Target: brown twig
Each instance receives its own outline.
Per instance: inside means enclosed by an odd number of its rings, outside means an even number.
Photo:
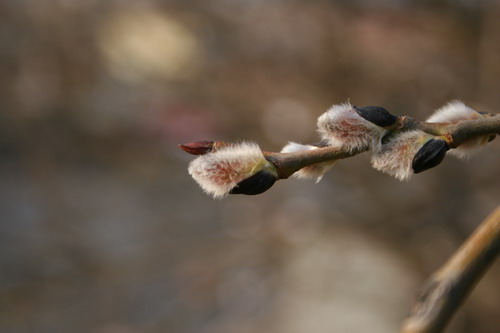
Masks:
[[[473,288],[493,262],[500,252],[500,205],[496,210],[487,218],[456,252],[445,265],[433,274],[424,285],[419,296],[410,311],[409,315],[402,325],[401,333],[434,333],[441,332]]]
[[[454,124],[442,123],[431,123],[419,121],[407,116],[399,117],[395,126],[389,130],[393,132],[400,131],[406,131],[418,129],[432,135],[445,137],[452,148],[457,148],[465,141],[479,136],[490,135],[492,139],[496,134],[500,134],[500,114],[493,114],[484,118],[459,122]],[[350,151],[339,150],[337,147],[327,146],[319,144],[317,149],[290,153],[264,152],[265,157],[277,167],[279,179],[285,179],[289,177],[294,173],[302,168],[313,164],[318,163],[347,158],[369,150],[369,148],[361,148],[356,150]],[[230,145],[230,143],[219,141],[201,141],[180,145],[179,147],[190,154],[199,155],[205,154],[218,149],[224,146]]]
[[[472,138],[484,135],[493,135],[500,134],[500,115],[496,115],[488,118],[483,118],[459,123],[453,126],[452,130],[450,131],[453,139],[454,147],[457,147],[465,141]]]
[[[361,149],[353,151],[344,151],[337,149],[339,148],[328,146],[330,147],[324,147],[308,151],[302,151],[290,153],[286,153],[264,152],[266,159],[275,165],[278,171],[279,178],[284,180],[297,171],[306,166],[322,162],[347,158],[369,150],[367,149]]]

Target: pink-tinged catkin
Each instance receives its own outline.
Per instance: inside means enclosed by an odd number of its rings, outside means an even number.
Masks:
[[[237,184],[260,171],[265,170],[276,175],[277,173],[275,167],[269,162],[265,158],[261,150],[257,144],[249,142],[243,142],[238,144],[223,147],[216,151],[205,155],[201,155],[190,163],[188,170],[189,173],[205,192],[215,198],[222,198],[228,194]]]
[[[320,116],[317,123],[318,131],[322,139],[328,142],[328,144],[343,150],[352,151],[360,149],[374,148],[379,145],[381,139],[387,132],[387,130],[361,117],[353,108],[352,104],[346,103],[347,104],[336,105],[332,106],[329,110]]]
[[[397,134],[379,147],[374,150],[371,162],[373,167],[378,170],[395,177],[400,180],[409,180],[413,174],[412,163],[414,157],[418,151],[425,143],[433,138],[433,136],[421,131],[416,130]]]
[[[317,163],[303,168],[293,174],[292,176],[297,178],[304,179],[313,179],[318,183],[326,172],[333,167],[337,160],[332,161],[324,162]],[[289,142],[287,145],[282,148],[281,153],[287,153],[303,151],[308,151],[318,149],[318,147],[313,145],[306,145],[293,142]]]
[[[432,123],[457,123],[462,121],[478,119],[484,117],[483,115],[459,101],[452,101],[434,112],[426,121]],[[456,157],[463,159],[467,159],[487,144],[489,140],[489,136],[483,136],[467,140],[458,147],[454,149],[449,150],[448,153]]]

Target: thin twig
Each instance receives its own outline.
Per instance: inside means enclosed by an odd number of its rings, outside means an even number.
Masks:
[[[451,133],[455,147],[459,146],[463,142],[468,139],[484,135],[500,134],[500,115],[498,115],[488,118],[484,118],[473,120],[466,122],[456,124],[451,132]]]
[[[403,324],[400,333],[435,333],[442,332],[452,316],[461,305],[475,285],[494,261],[500,251],[500,205],[496,210],[485,220],[448,261],[445,265],[433,274],[424,285],[420,295],[411,309],[409,315]]]
[[[279,179],[285,179],[297,171],[306,166],[322,162],[347,158],[369,150],[367,149],[360,149],[352,151],[344,151],[340,150],[336,147],[329,146],[307,151],[302,151],[287,153],[264,152],[266,159],[275,165],[278,171]]]

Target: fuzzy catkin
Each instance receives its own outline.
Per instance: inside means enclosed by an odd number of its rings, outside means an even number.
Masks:
[[[413,174],[412,165],[413,158],[421,147],[428,141],[433,138],[433,136],[418,130],[414,130],[398,134],[391,138],[377,149],[373,153],[371,162],[373,167],[378,170],[395,177],[400,180],[409,180]]]
[[[327,141],[329,145],[352,152],[358,150],[370,148],[374,148],[379,144],[380,140],[388,131],[361,117],[353,108],[351,104],[347,103],[346,104],[334,105],[326,112],[319,117],[317,122],[318,132],[323,140]]]
[[[261,150],[257,144],[250,142],[244,142],[237,144],[223,147],[216,151],[205,155],[200,156],[191,162],[188,168],[188,172],[206,193],[216,198],[221,198],[227,195],[238,183],[260,171],[266,168],[272,172],[276,172],[274,166],[266,160]]]
[[[435,111],[426,121],[432,123],[457,123],[461,121],[483,118],[483,115],[459,101],[454,100],[450,102],[446,105]],[[489,142],[489,136],[483,136],[467,140],[458,147],[447,152],[458,158],[464,159],[468,158],[477,152]]]

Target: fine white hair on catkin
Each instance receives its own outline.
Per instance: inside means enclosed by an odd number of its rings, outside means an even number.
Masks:
[[[482,116],[480,113],[471,108],[467,106],[462,102],[457,100],[455,100],[448,103],[444,106],[434,112],[426,121],[433,123],[454,123],[465,120],[469,120],[481,118]]]
[[[323,162],[317,163],[303,168],[293,174],[292,177],[303,179],[312,179],[317,183],[321,180],[323,176],[338,160],[332,160],[334,161]],[[301,144],[294,142],[290,142],[282,148],[281,153],[287,153],[303,151],[308,151],[318,149],[318,147],[313,145],[307,145]]]
[[[296,143],[297,142],[288,142],[288,144],[283,147],[280,152],[283,153],[287,153],[303,151],[308,151],[317,149],[318,147],[313,145]]]
[[[317,122],[318,132],[323,140],[327,141],[329,145],[352,152],[359,149],[374,148],[379,144],[380,138],[388,132],[383,128],[378,126],[363,118],[355,111],[350,103],[335,105],[319,117]]]
[[[373,167],[378,170],[388,174],[402,181],[405,180],[409,180],[413,174],[412,163],[414,157],[423,144],[432,138],[432,136],[424,132],[417,130],[399,133],[391,138],[377,149],[374,150],[371,162]]]
[[[187,171],[206,193],[216,198],[221,198],[227,195],[238,183],[261,170],[268,164],[261,150],[258,145],[252,142],[240,142],[242,143],[223,147],[216,151],[211,153],[199,156],[190,163]]]
[[[455,100],[450,102],[433,113],[426,121],[433,123],[456,123],[463,121],[482,118],[483,115],[459,101]],[[467,159],[482,148],[488,142],[489,136],[483,136],[467,140],[458,147],[447,152],[450,153],[449,154],[462,159]]]

